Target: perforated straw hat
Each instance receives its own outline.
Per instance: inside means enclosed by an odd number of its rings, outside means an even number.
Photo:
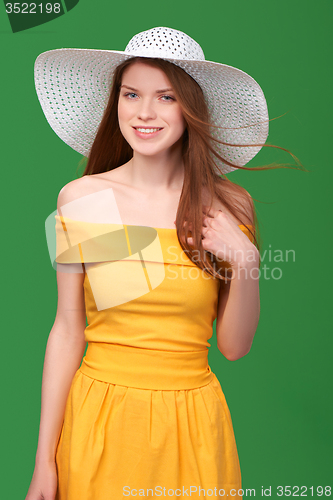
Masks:
[[[264,144],[268,135],[268,114],[266,101],[262,90],[256,81],[243,71],[227,65],[206,60],[203,51],[198,43],[184,33],[170,28],[158,27],[137,34],[129,42],[124,51],[77,49],[58,49],[45,52],[38,56],[35,63],[35,82],[37,94],[44,113],[51,127],[64,142],[84,156],[88,156],[108,100],[114,70],[117,65],[134,56],[160,58],[167,60],[182,68],[198,83],[203,91],[209,109],[211,123],[225,128],[211,130],[212,136],[229,144]],[[223,158],[238,166],[245,166],[259,151],[262,146],[250,147],[240,147],[220,145],[214,141],[214,146]],[[227,173],[235,169],[213,158],[223,173]]]

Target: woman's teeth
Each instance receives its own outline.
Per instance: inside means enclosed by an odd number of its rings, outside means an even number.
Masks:
[[[153,128],[155,129],[151,128],[152,129],[137,128],[136,130],[142,133],[151,133],[156,132],[160,130],[160,128]]]

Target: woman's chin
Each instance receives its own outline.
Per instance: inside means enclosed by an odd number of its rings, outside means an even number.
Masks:
[[[148,147],[142,148],[138,148],[135,145],[131,146],[133,150],[133,155],[147,157],[158,157],[165,154],[166,150],[166,149]]]

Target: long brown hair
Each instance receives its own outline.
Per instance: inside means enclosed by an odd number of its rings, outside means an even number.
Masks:
[[[186,254],[199,268],[216,278],[228,280],[228,263],[221,261],[218,266],[216,257],[203,249],[201,240],[202,218],[202,187],[209,193],[211,207],[214,200],[218,200],[250,231],[255,245],[260,252],[256,214],[252,198],[244,188],[229,180],[219,169],[221,176],[216,173],[214,157],[235,168],[253,170],[249,168],[236,166],[218,154],[214,146],[214,141],[223,144],[227,144],[212,137],[210,130],[214,125],[210,124],[208,108],[201,88],[194,79],[181,68],[165,60],[154,58],[133,57],[123,62],[115,68],[109,100],[88,157],[88,162],[82,175],[88,175],[112,170],[128,162],[133,157],[133,151],[121,133],[118,122],[118,102],[123,73],[132,64],[139,61],[162,70],[169,80],[182,110],[187,127],[183,136],[182,150],[184,166],[184,181],[176,218],[176,226],[179,243]],[[281,164],[254,168],[254,170],[286,167]],[[189,245],[186,238],[192,236],[193,244]],[[193,228],[190,232],[188,226],[184,226],[185,222]],[[284,149],[293,156],[300,166],[299,160],[291,153]],[[263,146],[282,148],[265,144],[259,144]],[[248,220],[253,221],[253,227],[249,226]]]

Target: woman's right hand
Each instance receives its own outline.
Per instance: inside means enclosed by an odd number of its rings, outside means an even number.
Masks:
[[[55,462],[44,462],[41,464],[36,464],[30,486],[25,500],[55,500],[57,489],[57,471]]]

